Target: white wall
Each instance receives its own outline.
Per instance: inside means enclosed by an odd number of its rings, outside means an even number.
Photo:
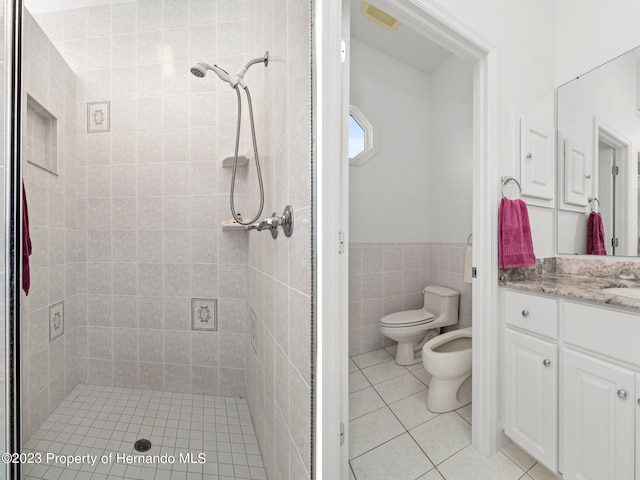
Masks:
[[[556,3],[556,77],[558,86],[623,53],[640,45],[640,31],[637,24],[640,17],[640,3],[635,0],[614,0],[605,2],[577,0],[563,0]]]
[[[393,241],[425,241],[428,237],[428,193],[427,184],[429,177],[429,119],[430,105],[428,76],[356,40],[351,38],[351,69],[350,102],[360,110],[373,126],[375,144],[380,152],[362,166],[350,167],[350,242]]]
[[[473,157],[473,65],[452,55],[431,75],[429,131],[431,140],[429,147],[429,163],[430,173],[427,184],[429,221],[428,240],[432,242],[465,242],[472,231]]]
[[[464,242],[471,231],[472,179],[472,65],[451,55],[431,76],[406,65],[352,38],[351,43],[351,103],[360,109],[373,126],[375,146],[380,152],[364,165],[350,167],[350,233],[352,242],[414,242],[419,241]]]
[[[493,132],[497,141],[497,153],[501,173],[519,178],[519,119],[521,115],[527,115],[551,125],[555,124],[555,28],[556,0],[525,0],[514,2],[491,0],[480,2],[472,0],[436,0],[434,1],[483,36],[496,47],[497,103],[497,131]],[[555,210],[530,206],[529,210],[535,251],[537,258],[555,255]],[[500,178],[488,179],[495,182],[498,187]],[[499,192],[495,200],[497,210],[499,201]]]

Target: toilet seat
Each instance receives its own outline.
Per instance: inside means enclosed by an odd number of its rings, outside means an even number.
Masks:
[[[433,352],[440,355],[447,354],[456,354],[463,351],[471,349],[472,327],[454,330],[438,336],[427,343],[423,348],[423,355],[429,352]]]
[[[385,316],[381,320],[381,326],[388,328],[401,328],[418,326],[432,322],[435,318],[435,315],[423,309],[418,310],[402,311]]]

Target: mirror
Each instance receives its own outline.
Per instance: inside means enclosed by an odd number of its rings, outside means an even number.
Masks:
[[[558,163],[559,192],[558,199],[558,254],[588,254],[587,248],[589,231],[589,216],[592,211],[599,212],[604,231],[604,246],[607,255],[636,256],[640,254],[639,227],[640,181],[638,174],[640,135],[640,46],[559,87],[557,93]]]

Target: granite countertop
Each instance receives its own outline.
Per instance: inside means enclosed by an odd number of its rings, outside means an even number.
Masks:
[[[636,279],[629,280],[612,277],[602,277],[553,272],[548,272],[525,278],[512,279],[502,275],[499,282],[500,286],[580,299],[612,305],[636,308],[640,310],[640,299],[611,294],[601,289],[612,287],[640,287],[640,282]]]

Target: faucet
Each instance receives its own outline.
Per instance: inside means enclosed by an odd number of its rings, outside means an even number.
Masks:
[[[271,217],[266,218],[257,224],[250,225],[248,229],[250,230],[255,229],[258,231],[271,230],[271,234],[274,239],[277,238],[278,232],[277,228],[282,225],[285,236],[290,237],[293,231],[293,210],[291,206],[287,204],[282,216],[277,215],[277,213],[273,212]]]
[[[271,229],[275,230],[279,226],[283,224],[283,220],[282,217],[277,216],[276,212],[273,212],[272,217],[267,218],[262,221],[257,225],[256,229],[259,231],[266,229]]]

